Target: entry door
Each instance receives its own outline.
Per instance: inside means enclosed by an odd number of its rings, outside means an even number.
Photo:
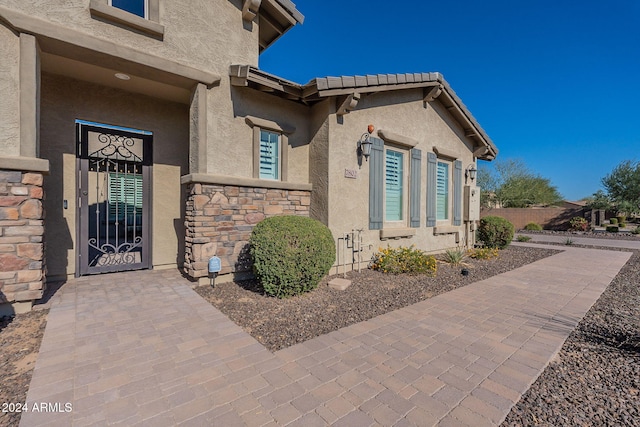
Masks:
[[[151,151],[152,135],[147,133],[138,133],[91,124],[77,123],[77,159],[79,175],[78,202],[79,225],[78,236],[78,262],[77,274],[82,275],[150,268],[150,213]]]

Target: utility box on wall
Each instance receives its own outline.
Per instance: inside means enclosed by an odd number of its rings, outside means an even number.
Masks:
[[[480,187],[474,186],[464,186],[464,221],[476,221],[480,220]]]

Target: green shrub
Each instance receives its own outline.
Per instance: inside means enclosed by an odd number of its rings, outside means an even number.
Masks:
[[[498,257],[500,251],[496,248],[483,247],[485,248],[477,248],[471,249],[467,251],[467,256],[474,259],[481,259],[486,260]]]
[[[631,231],[631,233],[636,235],[640,234],[640,226],[637,226],[636,228]]]
[[[618,224],[619,228],[623,228],[626,227],[626,223],[623,222]]]
[[[444,261],[450,265],[457,266],[462,264],[465,257],[465,252],[461,250],[457,249],[450,249],[445,252],[444,257]]]
[[[543,230],[543,227],[540,225],[534,222],[529,222],[524,228],[525,230],[532,231],[539,231]]]
[[[574,243],[573,239],[571,237],[567,237],[565,240],[564,244],[567,245],[573,245]]]
[[[267,294],[281,298],[297,295],[315,289],[318,285],[319,281],[328,273],[335,260],[335,243],[330,230],[320,222],[309,218],[297,216],[278,216],[265,219],[255,226],[250,237],[250,253],[252,257],[254,274],[261,284]]]
[[[488,247],[502,249],[509,245],[514,235],[514,228],[513,224],[504,218],[495,216],[488,216],[480,219],[480,225],[477,231],[477,239],[482,242]]]
[[[619,231],[619,227],[616,225],[609,225],[611,226],[607,226],[606,229],[607,232],[617,232]]]
[[[531,240],[531,238],[530,236],[520,235],[515,239],[519,242],[527,242]]]
[[[625,215],[618,215],[616,218],[618,223],[620,224],[624,224],[625,223],[627,218],[626,217]]]
[[[569,222],[570,226],[570,230],[575,231],[587,231],[589,227],[589,223],[588,222],[585,218],[581,217],[573,217]]]
[[[400,274],[400,273],[421,274],[426,274],[435,277],[437,269],[437,263],[435,257],[428,255],[421,250],[417,249],[412,245],[411,247],[405,247],[380,249],[373,257],[371,268],[385,273]]]
[[[610,218],[610,223],[611,225],[615,225],[618,224],[618,219],[616,218]]]

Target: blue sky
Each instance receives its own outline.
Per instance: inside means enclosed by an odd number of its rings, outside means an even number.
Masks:
[[[305,83],[314,77],[382,73],[441,72],[500,150],[499,158],[520,158],[533,171],[551,180],[566,199],[573,200],[587,196],[601,188],[600,179],[622,161],[640,159],[640,40],[640,0],[583,1],[563,0],[512,1],[508,0],[425,2],[370,0],[293,0],[305,17],[305,22],[291,30],[260,56],[260,68],[299,83]]]

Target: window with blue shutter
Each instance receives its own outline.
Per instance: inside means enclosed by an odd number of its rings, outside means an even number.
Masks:
[[[437,213],[436,214],[437,220],[449,220],[449,163],[437,162],[436,200]]]
[[[280,144],[280,134],[264,130],[260,130],[260,149],[259,172],[259,179],[265,179],[278,180],[280,177],[280,162],[279,158]]]
[[[404,157],[403,153],[387,149],[385,159],[385,221],[401,221],[403,218],[403,190],[404,185],[403,180]]]
[[[147,8],[147,0],[110,0],[110,4],[114,7],[128,12],[139,16],[144,18],[148,17],[146,12]]]

